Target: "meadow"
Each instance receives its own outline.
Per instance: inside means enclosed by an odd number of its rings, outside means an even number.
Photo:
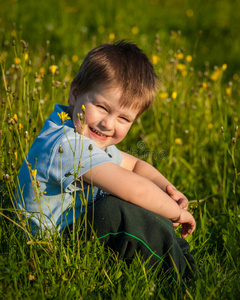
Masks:
[[[198,1],[157,0],[121,1],[54,1],[9,1],[1,4],[0,21],[0,106],[0,299],[7,299],[235,299],[239,298],[240,264],[240,162],[239,139],[240,109],[239,105],[240,87],[239,43],[237,21],[239,17],[239,1],[210,1],[203,5]],[[67,104],[70,84],[84,57],[91,48],[104,42],[113,42],[125,38],[136,42],[149,56],[161,81],[154,105],[135,122],[128,136],[119,144],[120,149],[145,160],[152,164],[180,190],[187,196],[190,202],[189,208],[197,221],[197,229],[187,239],[191,246],[191,252],[197,260],[201,274],[189,282],[180,277],[169,283],[169,278],[163,274],[159,278],[156,271],[150,270],[138,255],[130,266],[110,250],[106,250],[95,240],[80,244],[79,240],[65,243],[63,237],[54,235],[38,240],[28,235],[29,227],[18,221],[22,213],[13,209],[15,199],[14,194],[19,169],[31,145],[56,103]],[[180,229],[175,230],[180,237]]]

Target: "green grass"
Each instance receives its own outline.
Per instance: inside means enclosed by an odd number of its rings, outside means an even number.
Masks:
[[[159,299],[237,299],[239,294],[240,266],[240,220],[239,201],[240,197],[239,170],[240,155],[239,146],[239,130],[240,110],[238,102],[239,94],[239,64],[236,52],[238,48],[237,29],[234,25],[239,13],[237,1],[211,1],[204,5],[197,1],[142,1],[107,1],[76,2],[55,1],[51,3],[10,1],[1,7],[0,20],[1,27],[0,46],[1,83],[0,88],[0,194],[0,298],[7,299]],[[54,236],[38,241],[33,239],[28,243],[24,231],[20,228],[13,210],[14,192],[17,174],[24,158],[34,139],[41,129],[45,119],[49,116],[55,103],[67,104],[70,83],[87,51],[97,44],[110,40],[109,33],[115,33],[115,39],[126,38],[136,41],[155,63],[155,68],[162,81],[153,107],[136,122],[123,142],[119,145],[121,149],[148,161],[158,169],[190,199],[190,208],[197,222],[197,228],[191,237],[187,238],[191,246],[191,251],[196,258],[202,272],[200,276],[190,282],[185,282],[180,279],[170,284],[166,276],[157,277],[156,272],[148,269],[138,255],[129,267],[115,254],[106,250],[96,241],[88,242],[84,245],[64,244],[61,238]],[[194,17],[187,17],[186,11],[193,9]],[[53,75],[50,68],[53,64],[59,67]],[[202,36],[197,33],[202,28]],[[222,39],[223,32],[227,36]],[[182,35],[177,33],[180,28]]]

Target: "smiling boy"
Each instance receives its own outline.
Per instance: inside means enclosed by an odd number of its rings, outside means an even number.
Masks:
[[[187,265],[194,267],[194,262],[188,251],[189,247],[186,241],[176,238],[173,225],[182,224],[181,236],[184,238],[195,230],[195,221],[192,215],[187,211],[188,199],[180,192],[157,170],[146,162],[119,150],[115,147],[126,135],[135,119],[151,106],[156,92],[156,85],[157,77],[151,64],[146,55],[134,44],[122,41],[112,45],[108,44],[101,45],[88,53],[71,85],[69,97],[69,107],[61,105],[55,105],[55,110],[46,121],[42,130],[29,151],[28,160],[32,167],[36,165],[37,174],[36,179],[41,198],[36,196],[36,191],[33,187],[34,180],[25,161],[19,173],[19,183],[18,204],[19,208],[26,210],[30,216],[32,228],[38,228],[42,231],[57,228],[61,231],[66,227],[71,229],[76,219],[81,218],[84,209],[80,194],[88,195],[88,214],[89,226],[94,228],[100,241],[120,253],[123,258],[132,260],[136,252],[140,251],[145,259],[151,257],[150,264],[162,262],[164,269],[170,269],[176,267],[182,274],[186,273]],[[60,113],[68,113],[71,119],[63,125],[59,117]],[[84,192],[79,181],[75,181],[76,177],[84,179]],[[88,192],[93,182],[93,194]],[[84,123],[80,120],[79,115],[84,116]],[[77,198],[73,195],[77,191]]]

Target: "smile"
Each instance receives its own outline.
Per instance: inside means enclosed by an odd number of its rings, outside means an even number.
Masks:
[[[104,140],[106,140],[109,136],[106,135],[91,127],[89,127],[91,134],[99,139]]]

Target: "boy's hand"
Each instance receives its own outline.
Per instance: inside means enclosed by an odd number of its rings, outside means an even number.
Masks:
[[[188,200],[185,196],[184,194],[183,194],[175,188],[170,185],[167,185],[166,190],[168,194],[172,199],[178,203],[179,207],[185,210],[189,209],[188,208]]]
[[[185,196],[184,194],[183,194],[175,188],[170,185],[167,185],[166,190],[169,196],[175,201],[176,201],[180,208],[187,210],[188,208],[188,200]],[[179,224],[179,222],[173,222],[174,227],[177,227]]]
[[[193,233],[194,229],[195,231],[196,223],[194,217],[187,211],[183,209],[181,209],[181,212],[180,217],[178,221],[180,223],[182,223],[181,235],[183,239],[184,238],[189,234]]]

